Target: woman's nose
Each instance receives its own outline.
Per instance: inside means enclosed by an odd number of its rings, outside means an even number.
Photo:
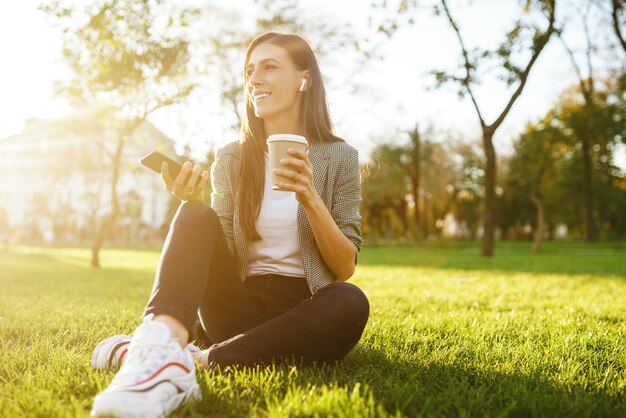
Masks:
[[[262,84],[264,80],[262,76],[259,71],[253,70],[255,71],[252,71],[249,77],[248,82],[249,86],[254,87]]]

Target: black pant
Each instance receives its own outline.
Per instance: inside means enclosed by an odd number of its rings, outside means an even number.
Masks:
[[[328,362],[340,360],[355,346],[361,336],[369,315],[369,303],[363,292],[351,283],[338,281],[324,287],[312,296],[304,278],[269,275],[247,277],[243,283],[238,275],[235,262],[229,251],[221,225],[214,210],[195,200],[181,204],[172,222],[161,256],[152,293],[144,314],[166,314],[176,317],[186,326],[192,339],[211,342],[208,361],[218,366],[264,364],[284,358],[295,358],[307,362]],[[194,327],[198,318],[201,327]]]

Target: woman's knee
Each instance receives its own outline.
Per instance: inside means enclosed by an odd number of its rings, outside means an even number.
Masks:
[[[188,225],[195,228],[198,228],[203,225],[209,225],[218,220],[216,212],[210,207],[198,200],[191,200],[181,203],[171,224],[178,226],[184,226]]]
[[[361,289],[351,283],[341,282],[335,282],[321,289],[319,293],[324,292],[327,299],[325,309],[327,315],[324,319],[325,323],[330,324],[331,333],[329,337],[330,342],[326,348],[321,350],[319,354],[321,360],[333,362],[341,360],[351,351],[361,338],[369,317],[370,306],[367,297]]]
[[[329,291],[336,292],[339,300],[340,314],[347,323],[352,327],[356,326],[362,330],[365,326],[369,318],[370,306],[366,295],[360,288],[350,283],[344,282],[336,282],[327,286]]]

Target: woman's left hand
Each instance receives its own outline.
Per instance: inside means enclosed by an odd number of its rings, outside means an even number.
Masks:
[[[295,172],[287,170],[279,169],[274,170],[276,174],[294,180],[296,184],[289,184],[278,181],[276,183],[279,187],[296,192],[296,198],[301,205],[305,207],[315,202],[319,197],[313,185],[313,178],[312,165],[305,152],[295,149],[291,149],[287,152],[296,158],[288,158],[281,160],[282,164],[295,167],[300,172]]]

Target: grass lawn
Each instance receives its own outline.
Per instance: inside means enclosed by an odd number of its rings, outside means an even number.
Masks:
[[[365,247],[361,253],[355,277],[350,280],[361,287],[371,300],[371,316],[361,341],[349,356],[336,366],[306,368],[284,365],[263,369],[234,370],[228,373],[198,373],[204,401],[182,407],[173,416],[286,416],[565,417],[626,417],[626,248],[623,244],[590,246],[584,244],[548,243],[540,255],[530,254],[530,243],[499,244],[494,259],[482,259],[475,244]],[[107,249],[102,252],[102,270],[88,268],[89,250],[18,247],[0,250],[0,417],[47,417],[88,416],[93,397],[108,384],[114,373],[92,371],[89,366],[90,355],[97,342],[110,335],[133,332],[149,295],[159,254],[158,250]]]

